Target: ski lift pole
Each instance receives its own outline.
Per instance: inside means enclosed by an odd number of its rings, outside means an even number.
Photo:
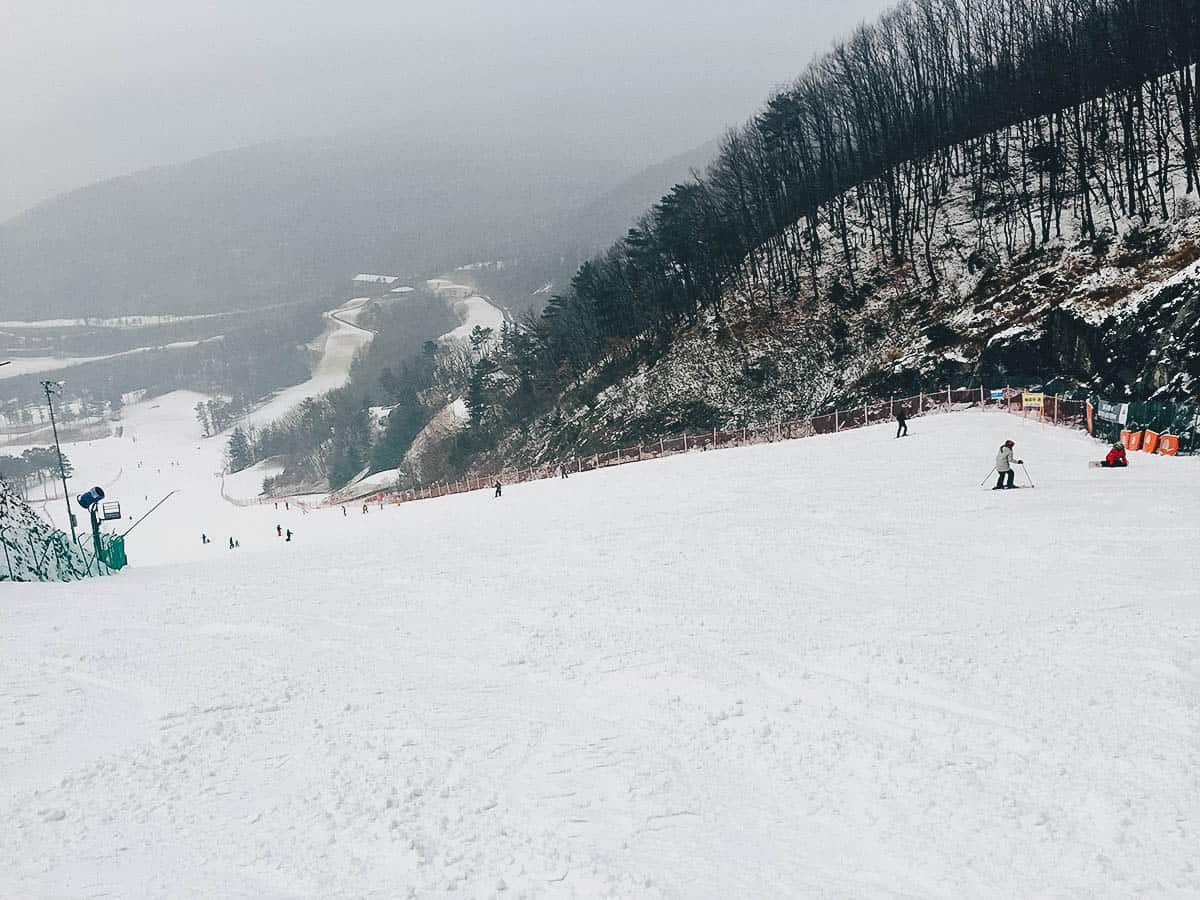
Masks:
[[[173,490],[168,494],[146,513],[131,525],[130,528],[120,535],[122,539],[127,536],[130,532],[140,524],[175,494],[178,493],[178,490]]]

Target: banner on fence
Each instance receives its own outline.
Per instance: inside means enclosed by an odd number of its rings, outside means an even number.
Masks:
[[[1005,395],[1004,389],[990,390],[990,399],[995,401],[999,401],[1004,399]]]
[[[1129,405],[1105,400],[1098,400],[1096,415],[1101,419],[1110,423],[1123,424],[1127,424]]]
[[[1022,406],[1027,409],[1043,409],[1045,404],[1045,397],[1044,393],[1039,393],[1023,392],[1022,397]]]

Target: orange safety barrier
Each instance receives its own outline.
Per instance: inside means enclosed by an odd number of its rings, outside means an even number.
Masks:
[[[1127,451],[1135,451],[1141,448],[1143,437],[1143,431],[1132,432],[1130,431],[1122,431],[1123,442]]]
[[[1147,429],[1144,433],[1144,439],[1142,447],[1143,452],[1154,454],[1158,450],[1160,435],[1156,432]]]
[[[1160,436],[1159,443],[1159,453],[1163,455],[1174,456],[1178,454],[1180,447],[1180,437],[1173,435],[1167,435],[1165,434]]]

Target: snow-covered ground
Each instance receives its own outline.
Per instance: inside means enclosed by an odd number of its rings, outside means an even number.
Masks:
[[[492,302],[489,298],[476,294],[470,286],[458,284],[446,279],[431,279],[426,283],[434,292],[448,299],[462,323],[459,327],[441,336],[439,340],[446,342],[467,340],[476,327],[489,328],[498,333],[505,320],[504,312]]]
[[[170,499],[128,537],[132,562],[143,565],[208,558],[211,547],[201,544],[201,533],[223,545],[233,536],[245,550],[272,546],[276,513],[273,506],[242,508],[222,498],[225,441],[223,437],[204,439],[193,407],[206,396],[190,392],[178,392],[124,408],[121,435],[92,441],[63,443],[75,470],[69,482],[72,498],[96,483],[121,503],[126,519],[113,528],[123,532],[161,499],[174,492]],[[36,509],[59,527],[66,528],[65,507],[61,498],[34,504]],[[252,497],[259,492],[246,482],[256,476],[239,474],[226,481],[226,493],[233,498]],[[295,523],[303,513],[294,505],[279,524]],[[24,447],[6,447],[3,452],[18,455]],[[261,469],[257,474],[259,489],[263,477],[274,472]]]
[[[282,417],[307,398],[317,396],[343,386],[348,381],[351,363],[358,350],[370,343],[373,337],[372,332],[356,324],[361,312],[371,298],[359,297],[348,301],[336,309],[325,313],[326,329],[312,347],[320,353],[320,358],[311,378],[307,381],[280,391],[266,403],[256,409],[240,421],[244,425],[262,426]]]
[[[0,598],[0,895],[213,897],[570,896],[671,897],[920,896],[952,897],[1194,895],[1200,892],[1200,558],[1200,461],[1134,457],[1128,471],[1088,470],[1102,448],[1082,435],[994,412],[966,412],[913,420],[911,437],[896,442],[890,425],[789,443],[684,456],[505,489],[346,515],[333,508],[287,519],[296,541],[246,537],[276,512],[227,506],[245,524],[241,552],[210,544],[199,562],[145,568],[148,535],[130,535],[131,570],[87,585],[12,585]],[[1011,435],[1038,488],[1000,494],[978,487],[1000,442]],[[196,527],[209,508],[169,503],[158,528]]]
[[[16,330],[33,330],[86,327],[94,328],[133,329],[189,322],[220,317],[230,313],[209,313],[188,315],[136,315],[108,318],[62,318],[42,320],[10,320],[0,321],[0,328]]]
[[[429,444],[462,426],[469,418],[463,399],[457,398],[439,410],[416,437],[406,454],[403,466],[374,473],[355,480],[333,494],[334,499],[343,500],[366,496],[395,486],[402,470],[414,468]],[[467,341],[476,327],[490,328],[497,334],[505,320],[505,313],[488,298],[474,294],[473,288],[444,279],[431,279],[426,283],[434,292],[445,298],[461,321],[459,326],[440,336],[438,340],[446,343]]]
[[[220,335],[200,340],[180,341],[161,345],[141,347],[110,354],[95,356],[63,357],[54,356],[38,357],[17,357],[12,359],[10,364],[0,367],[0,380],[62,370],[86,363],[114,359],[152,351],[173,350],[194,347],[211,340],[221,340]]]

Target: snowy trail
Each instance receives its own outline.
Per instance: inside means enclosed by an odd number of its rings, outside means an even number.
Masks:
[[[347,501],[371,495],[395,487],[401,469],[419,459],[428,445],[461,426],[467,419],[467,411],[462,398],[450,402],[435,414],[413,441],[405,457],[404,466],[372,473],[345,486],[331,496],[340,501]],[[507,312],[494,304],[489,298],[474,294],[473,288],[443,279],[433,279],[426,283],[436,292],[446,298],[463,323],[437,338],[442,342],[467,341],[475,327],[490,328],[496,333],[509,317]]]
[[[323,313],[328,326],[319,340],[321,357],[309,381],[281,390],[269,401],[241,419],[243,425],[262,426],[284,416],[304,400],[343,386],[349,380],[349,373],[355,354],[372,340],[373,332],[358,325],[356,320],[371,298],[359,297],[348,301],[336,309]]]
[[[462,320],[463,324],[438,338],[444,342],[468,340],[475,327],[490,328],[497,333],[505,321],[507,314],[487,297],[476,293],[472,287],[455,283],[447,279],[432,279],[426,283],[436,293],[449,299],[456,313]]]
[[[59,371],[88,363],[121,358],[143,353],[190,348],[212,341],[221,340],[220,335],[199,340],[182,341],[136,348],[107,355],[70,357],[22,357],[14,358],[11,363],[0,368],[0,380]]]
[[[0,895],[361,897],[365,895],[706,897],[851,896],[1114,896],[1200,893],[1200,734],[1199,461],[1135,457],[1124,473],[1086,469],[1098,446],[1083,436],[998,413],[963,413],[912,420],[913,438],[895,442],[890,425],[784,444],[697,454],[509,488],[498,502],[482,492],[362,514],[323,509],[300,520],[296,542],[236,553],[209,547],[210,561],[140,569],[86,586],[16,585],[0,596],[0,835]],[[1011,435],[1040,487],[1001,494],[975,487],[1001,441]]]

